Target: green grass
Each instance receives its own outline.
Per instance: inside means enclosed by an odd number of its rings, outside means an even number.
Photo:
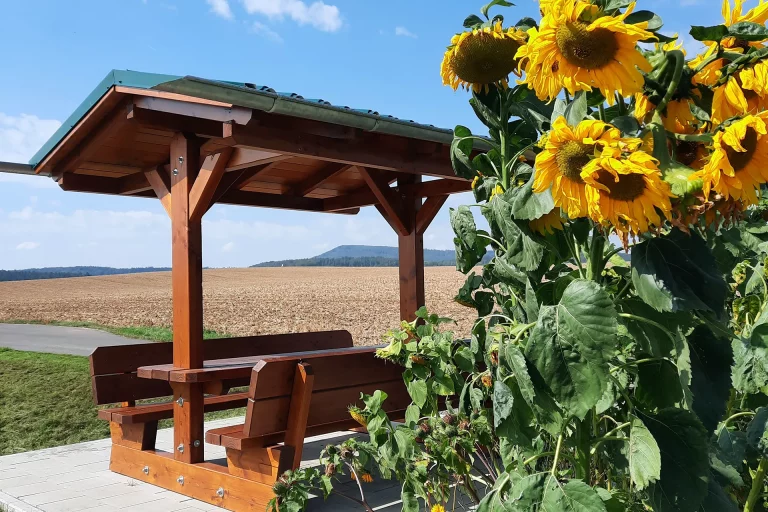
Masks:
[[[4,320],[0,323],[19,324],[54,325],[58,326],[88,328],[104,331],[117,335],[129,338],[161,342],[172,342],[172,330],[168,327],[144,327],[140,326],[132,327],[116,327],[106,326],[90,322],[50,321],[6,320]],[[210,330],[204,330],[204,339],[213,339],[229,337],[229,335]]]
[[[88,358],[79,356],[59,355],[20,351],[0,348],[0,455],[4,455],[109,437],[109,424],[97,418],[97,407],[93,403]],[[206,414],[206,420],[210,420],[244,415],[244,409],[233,410]],[[168,427],[173,423],[169,420],[161,422],[161,427]]]

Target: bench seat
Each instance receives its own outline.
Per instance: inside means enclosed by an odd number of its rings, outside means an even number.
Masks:
[[[100,419],[121,424],[133,424],[150,422],[173,418],[173,401],[160,403],[146,404],[129,407],[119,407],[98,410],[98,415]],[[247,406],[248,392],[242,392],[216,396],[206,397],[204,401],[204,409],[205,413],[228,410]]]

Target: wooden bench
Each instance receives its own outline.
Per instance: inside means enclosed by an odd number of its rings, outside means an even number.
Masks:
[[[403,418],[406,407],[412,403],[402,378],[403,367],[375,358],[375,347],[360,347],[303,354],[268,356],[253,367],[244,424],[211,430],[206,433],[206,442],[225,447],[230,474],[271,485],[285,470],[299,468],[305,437],[348,429],[359,425],[349,416],[348,405],[355,404],[362,407],[360,393],[373,394],[377,389],[386,392],[388,397],[383,406],[392,419]]]
[[[97,348],[90,356],[91,377],[94,401],[97,405],[120,404],[120,406],[98,410],[99,418],[110,422],[110,431],[114,443],[142,450],[154,450],[158,420],[173,418],[173,403],[169,402],[136,405],[137,400],[167,397],[174,395],[171,386],[167,381],[138,378],[137,368],[146,365],[156,365],[173,363],[173,347],[171,343],[149,343],[144,344],[104,347]],[[353,347],[353,342],[349,331],[340,330],[322,332],[215,339],[204,341],[204,359],[217,359],[276,354],[290,352],[300,352]],[[205,391],[213,396],[206,396],[204,404],[205,412],[221,411],[247,406],[248,392],[226,394],[228,389],[212,386]],[[232,385],[247,385],[247,382],[231,382]]]

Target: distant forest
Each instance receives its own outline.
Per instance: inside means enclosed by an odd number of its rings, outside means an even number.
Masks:
[[[169,271],[171,268],[158,268],[154,267],[134,268],[120,268],[85,266],[76,266],[74,267],[61,267],[39,268],[16,270],[0,270],[0,282],[7,281],[18,281],[63,278],[95,276],[140,273],[165,271]]]
[[[378,256],[361,256],[359,257],[351,257],[325,258],[317,257],[302,259],[294,259],[275,261],[270,261],[257,264],[251,267],[304,267],[398,267],[398,259]],[[455,260],[448,260],[444,261],[426,261],[424,266],[451,266],[455,265]]]

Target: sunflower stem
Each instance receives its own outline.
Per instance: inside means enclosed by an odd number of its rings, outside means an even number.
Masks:
[[[658,113],[663,112],[674,94],[677,90],[681,80],[685,62],[685,58],[680,50],[673,50],[667,53],[667,60],[674,60],[674,65],[672,77],[664,96],[657,106],[655,110]]]
[[[744,508],[744,512],[752,512],[756,507],[758,500],[761,496],[764,484],[766,471],[768,468],[768,459],[762,457],[752,480],[752,486]]]
[[[653,119],[649,126],[653,136],[653,155],[659,162],[659,166],[663,177],[671,164],[671,159],[667,142],[666,131],[663,127],[661,117],[657,109],[653,114]]]
[[[606,118],[604,104],[603,105],[602,103],[598,105],[598,110],[599,120],[605,122]]]
[[[507,101],[507,91],[498,90],[501,97],[500,106],[499,132],[501,164],[502,170],[502,187],[504,191],[509,190],[509,171],[510,171],[508,163],[509,158],[508,151],[509,150],[507,141],[508,131],[509,109]]]

